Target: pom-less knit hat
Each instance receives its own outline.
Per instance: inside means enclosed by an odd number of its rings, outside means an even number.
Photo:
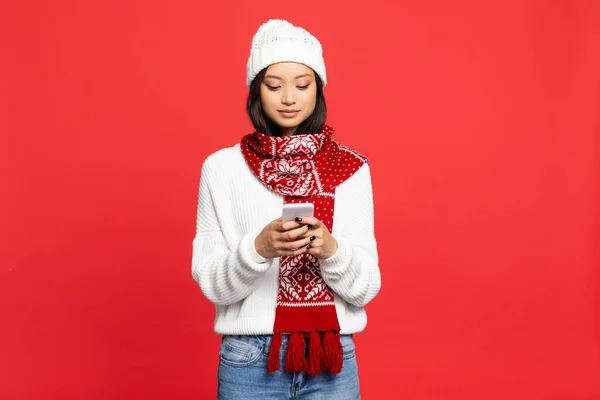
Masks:
[[[320,42],[307,31],[284,20],[272,19],[259,27],[253,38],[250,54],[247,64],[246,73],[246,84],[249,89],[253,80],[261,70],[272,64],[280,62],[296,62],[304,64],[313,69],[326,86],[326,71]]]

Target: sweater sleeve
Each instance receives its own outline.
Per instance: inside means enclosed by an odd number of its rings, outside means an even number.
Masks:
[[[365,164],[355,173],[352,188],[346,187],[345,190],[352,189],[349,195],[352,199],[348,203],[349,209],[346,214],[339,217],[345,217],[343,233],[339,236],[335,236],[338,243],[338,249],[334,255],[326,259],[320,260],[321,271],[323,278],[329,287],[347,302],[358,307],[363,307],[373,299],[380,290],[381,280],[378,259],[377,243],[374,234],[374,208],[371,178],[369,165]]]
[[[254,241],[259,232],[250,232],[244,235],[239,242],[230,248],[227,244],[217,217],[211,190],[212,182],[219,177],[211,170],[210,157],[203,163],[199,188],[196,224],[196,234],[193,241],[192,266],[192,276],[199,285],[204,295],[212,302],[217,305],[226,306],[242,300],[252,293],[256,288],[257,282],[270,267],[273,263],[273,259],[264,258],[256,251]]]

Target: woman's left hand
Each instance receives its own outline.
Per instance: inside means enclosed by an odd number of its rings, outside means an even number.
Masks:
[[[307,225],[309,226],[307,232],[296,238],[295,241],[299,241],[309,237],[312,240],[305,247],[306,252],[317,258],[322,259],[328,258],[334,255],[338,248],[337,240],[331,235],[327,227],[318,219],[314,217],[302,217],[301,221],[296,220],[298,226]]]

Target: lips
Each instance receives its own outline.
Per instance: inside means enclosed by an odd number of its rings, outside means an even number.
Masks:
[[[284,117],[289,118],[295,117],[299,112],[299,110],[278,110],[280,114],[282,114]]]

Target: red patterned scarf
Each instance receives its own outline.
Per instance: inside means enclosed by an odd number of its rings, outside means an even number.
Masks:
[[[244,136],[241,142],[241,149],[248,165],[262,183],[272,190],[285,196],[284,203],[314,203],[315,215],[332,232],[334,212],[335,187],[350,177],[367,161],[364,157],[340,144],[332,139],[333,129],[326,125],[320,133],[292,136],[275,137],[256,132]],[[291,334],[285,364],[287,372],[306,371],[311,377],[323,371],[338,374],[342,367],[342,351],[340,341],[340,329],[332,291],[326,284],[320,274],[319,259],[305,252],[298,256],[286,256],[280,258],[278,297],[275,317],[274,332],[268,364],[269,373],[279,369],[279,353],[281,345],[281,334]],[[305,340],[309,338],[307,358],[305,354]]]

